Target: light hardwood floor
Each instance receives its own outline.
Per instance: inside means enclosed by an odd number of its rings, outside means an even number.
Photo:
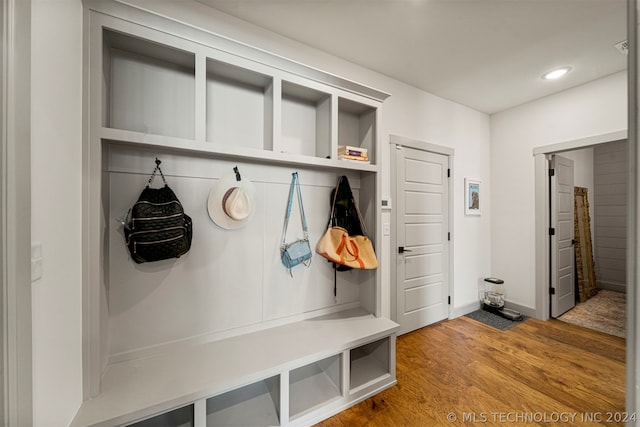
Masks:
[[[545,425],[549,426],[624,425],[616,420],[624,417],[625,387],[625,340],[555,320],[545,321],[529,319],[507,331],[500,331],[464,316],[420,329],[397,339],[397,385],[319,424],[324,427],[383,426],[445,426],[468,425],[488,426],[503,425]]]

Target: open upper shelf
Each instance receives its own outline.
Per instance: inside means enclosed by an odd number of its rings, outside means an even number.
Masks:
[[[273,146],[273,78],[265,75],[219,61],[207,59],[207,127],[206,136],[207,140],[220,144],[238,147],[245,147],[263,150],[271,150]]]
[[[108,127],[139,132],[185,138],[194,138],[195,78],[195,54],[139,38],[104,29],[104,42],[105,106],[104,125]]]
[[[306,156],[322,158],[331,158],[331,95],[306,87],[284,81],[282,85],[282,118],[281,137],[279,147],[281,153],[301,154]]]
[[[352,146],[367,149],[369,154],[369,159],[371,163],[376,163],[375,155],[376,127],[376,109],[368,105],[343,98],[339,98],[338,105],[338,146]]]
[[[167,148],[191,149],[224,156],[251,157],[336,168],[376,171],[376,145],[377,101],[315,82],[309,82],[280,70],[257,64],[252,69],[250,61],[236,59],[213,49],[203,58],[201,52],[191,52],[112,29],[103,29],[103,128],[141,134],[145,138],[131,138],[133,143],[151,136],[162,137]],[[338,144],[367,148],[369,155],[368,162],[338,162]],[[121,133],[115,140],[125,140]],[[204,67],[197,67],[196,63],[205,63]]]

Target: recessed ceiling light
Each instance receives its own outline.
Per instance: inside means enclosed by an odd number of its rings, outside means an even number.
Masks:
[[[571,67],[563,67],[551,71],[543,75],[542,78],[546,80],[554,80],[559,78],[567,74],[571,69]]]

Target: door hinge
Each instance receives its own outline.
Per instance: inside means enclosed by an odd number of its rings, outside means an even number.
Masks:
[[[449,231],[447,234],[447,240],[450,241],[451,239],[451,234]]]
[[[451,174],[451,170],[449,169],[447,169],[447,177],[450,178]]]
[[[549,227],[549,235],[553,236],[554,234],[555,236],[555,228],[551,227],[550,229]]]
[[[448,296],[448,305],[452,304],[451,303],[451,296]]]
[[[551,168],[550,170],[549,168],[549,175],[550,177],[555,176],[555,169]]]
[[[549,288],[549,292],[551,295],[555,295],[556,291],[555,293],[555,288],[551,287]]]

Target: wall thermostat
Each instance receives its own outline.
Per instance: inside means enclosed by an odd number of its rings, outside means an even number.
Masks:
[[[392,203],[391,198],[383,198],[381,201],[381,206],[383,210],[391,210],[392,208]]]

